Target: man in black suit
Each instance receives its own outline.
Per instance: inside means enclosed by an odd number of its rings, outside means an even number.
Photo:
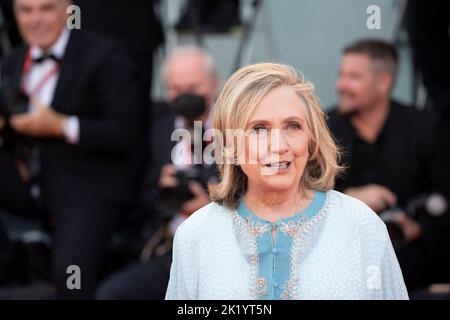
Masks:
[[[49,216],[54,230],[53,261],[53,279],[59,293],[63,298],[90,298],[94,290],[101,257],[106,243],[122,211],[128,204],[134,191],[133,169],[139,131],[138,110],[139,104],[131,66],[126,54],[121,48],[108,40],[79,31],[66,30],[67,6],[71,5],[71,0],[15,0],[14,8],[20,32],[26,44],[4,60],[2,66],[2,84],[25,92],[31,97],[30,112],[11,115],[8,122],[15,134],[32,141],[33,159],[33,167],[38,167],[37,173],[16,159],[18,144],[5,144],[0,151],[0,208],[13,213],[32,216],[38,212]],[[0,227],[0,274],[11,266],[13,254],[4,229]],[[67,286],[68,268],[73,264],[81,269],[81,289],[70,290]]]

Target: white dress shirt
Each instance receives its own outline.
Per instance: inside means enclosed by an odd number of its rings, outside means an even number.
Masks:
[[[57,67],[57,62],[51,59],[47,59],[41,63],[32,63],[29,72],[24,81],[24,86],[25,90],[30,97],[36,99],[42,104],[46,106],[51,106],[54,96],[59,77],[59,69],[54,73],[51,72]],[[41,57],[45,54],[53,54],[56,58],[61,59],[64,57],[65,52],[70,36],[70,30],[64,29],[60,36],[48,52],[44,52],[41,48],[33,45],[30,49],[30,56],[32,60]],[[67,143],[75,144],[79,141],[79,119],[75,116],[70,116],[69,119],[64,128],[64,133]],[[47,81],[43,82],[43,81],[49,74],[53,74]],[[30,112],[33,112],[33,107],[30,105]],[[43,84],[41,88],[38,87]]]

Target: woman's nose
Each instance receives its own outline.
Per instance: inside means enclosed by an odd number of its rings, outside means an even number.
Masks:
[[[280,130],[272,130],[271,134],[269,138],[269,152],[272,153],[282,154],[288,151],[289,150],[289,146],[288,142],[286,138]]]

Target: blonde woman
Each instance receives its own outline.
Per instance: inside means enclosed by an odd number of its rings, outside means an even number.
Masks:
[[[312,84],[304,80],[291,67],[279,64],[263,63],[241,68],[229,79],[219,97],[214,112],[215,143],[223,146],[216,149],[222,182],[210,187],[210,196],[214,202],[197,211],[178,228],[174,240],[173,259],[166,299],[408,299],[402,275],[385,226],[375,213],[361,201],[332,190],[336,176],[341,169],[337,163],[338,151],[327,127],[324,114],[314,93]],[[244,136],[224,134],[229,131],[246,132]]]

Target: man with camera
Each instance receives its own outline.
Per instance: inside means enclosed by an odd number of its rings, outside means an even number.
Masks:
[[[391,93],[394,86],[398,60],[396,48],[381,40],[362,40],[349,45],[344,51],[337,83],[339,99],[338,107],[329,114],[330,127],[343,151],[342,163],[347,167],[346,173],[336,181],[336,189],[363,201],[383,218],[391,226],[395,226],[396,233],[391,233],[408,290],[427,285],[433,281],[448,281],[449,274],[444,267],[448,262],[450,224],[448,211],[446,212],[445,203],[448,193],[445,182],[445,164],[442,160],[442,147],[440,137],[436,135],[438,122],[433,114],[406,107],[391,99]],[[440,198],[432,197],[431,193],[440,193]]]
[[[53,235],[52,276],[60,298],[90,298],[95,290],[98,272],[106,243],[122,212],[129,204],[135,191],[135,177],[133,170],[139,132],[139,103],[129,58],[122,48],[109,40],[83,31],[66,29],[67,8],[73,3],[69,0],[14,0],[14,9],[19,29],[25,44],[2,61],[0,113],[2,117],[2,144],[0,148],[0,209],[15,214],[42,219]],[[16,266],[14,250],[5,230],[0,225],[0,276],[7,276]],[[79,286],[68,288],[68,279],[74,266],[79,267]]]
[[[190,131],[192,138],[195,124],[200,125],[200,130],[208,130],[211,125],[211,114],[218,91],[218,80],[213,57],[199,48],[191,47],[181,47],[168,54],[162,69],[162,75],[165,87],[166,102],[154,105],[154,124],[150,134],[153,159],[150,164],[142,199],[146,212],[161,223],[162,227],[153,234],[144,247],[141,257],[141,263],[131,266],[108,279],[100,286],[97,298],[102,299],[164,299],[169,276],[172,251],[172,238],[178,225],[194,212],[210,202],[205,186],[216,177],[216,167],[204,164],[203,159],[195,159],[194,143],[200,143],[204,149],[206,143],[199,141],[171,141],[173,130],[180,129]],[[202,133],[198,137],[202,141]]]

